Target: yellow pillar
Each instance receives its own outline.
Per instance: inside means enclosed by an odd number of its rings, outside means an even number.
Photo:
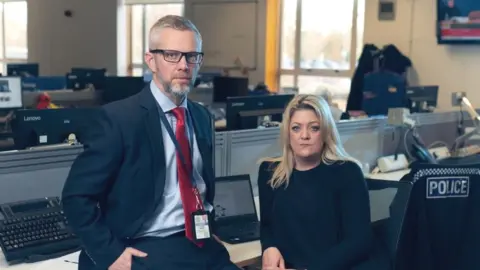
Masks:
[[[278,50],[280,41],[280,30],[281,26],[280,19],[280,8],[281,0],[266,0],[266,8],[267,12],[266,17],[266,35],[265,62],[265,83],[271,91],[275,92],[279,90],[279,83],[278,85],[279,77],[279,61],[278,63],[279,54]]]

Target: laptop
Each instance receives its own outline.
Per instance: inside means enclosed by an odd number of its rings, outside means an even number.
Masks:
[[[250,178],[247,173],[246,175],[240,175],[221,177],[217,177],[215,183],[215,198],[214,202],[215,214],[215,218],[217,229],[217,236],[224,242],[231,244],[243,243],[260,239],[260,224],[257,215]]]
[[[395,261],[400,245],[402,238],[402,233],[404,230],[404,221],[408,206],[413,185],[412,181],[398,181],[371,179],[366,178],[369,191],[371,218],[372,227],[376,236],[382,244],[381,246],[389,253],[388,257]]]

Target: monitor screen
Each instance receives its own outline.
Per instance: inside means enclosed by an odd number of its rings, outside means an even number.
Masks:
[[[100,110],[97,106],[90,108],[68,108],[56,109],[34,110],[19,110],[15,113],[15,117],[12,124],[13,137],[16,149],[24,149],[30,147],[42,145],[62,144],[68,142],[69,135],[74,134],[79,143],[86,142],[93,132],[102,131],[97,125],[96,119],[99,119]]]
[[[227,130],[253,129],[274,126],[282,121],[282,115],[287,105],[295,95],[280,94],[278,95],[267,95],[243,97],[231,97],[227,98],[226,111]]]
[[[7,109],[22,108],[23,104],[22,103],[22,94],[21,77],[0,77],[0,109]]]
[[[104,68],[72,68],[71,71],[70,75],[73,75],[85,83],[85,86],[93,86],[95,90],[96,89],[104,89],[105,85],[105,81],[107,70]],[[74,89],[76,89],[75,86]]]
[[[480,1],[476,0],[437,0],[437,33],[438,43],[475,43],[480,42]]]
[[[38,77],[39,75],[39,64],[37,63],[9,63],[11,64],[7,64],[7,75],[10,76],[31,77]]]
[[[143,77],[138,77],[124,76],[126,77],[118,76],[110,76],[106,78],[105,83],[105,87],[102,94],[102,104],[106,104],[127,98],[140,92],[144,89],[145,85],[150,82],[145,82]]]
[[[408,205],[411,191],[413,185],[411,181],[395,181],[371,179],[367,179],[367,183],[369,191],[369,195],[371,216],[371,222],[377,234],[381,234],[393,259],[397,249],[403,226],[403,222]]]
[[[216,219],[220,219],[247,215],[251,215],[256,213],[254,201],[249,177],[247,174],[245,178],[228,179],[228,177],[224,180],[217,180],[215,184],[215,199],[214,203]]]
[[[412,86],[406,88],[406,95],[409,102],[410,109],[411,113],[426,112],[433,111],[437,106],[438,93],[439,87],[437,86]]]
[[[249,82],[248,78],[232,77],[222,77],[218,76],[213,78],[213,102],[226,102],[228,97],[237,97],[248,96],[249,90],[248,86]]]

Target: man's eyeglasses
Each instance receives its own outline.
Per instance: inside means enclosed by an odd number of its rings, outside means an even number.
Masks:
[[[187,62],[187,63],[194,64],[198,64],[202,62],[204,53],[202,52],[182,52],[174,50],[150,49],[150,53],[157,54],[162,54],[164,58],[165,61],[173,63],[179,63],[184,55]]]

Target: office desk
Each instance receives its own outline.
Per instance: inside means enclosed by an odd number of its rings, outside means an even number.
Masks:
[[[3,253],[0,252],[0,269],[5,270],[78,270],[78,260],[79,252],[78,252],[54,259],[35,263],[13,265],[9,267],[3,256]],[[242,267],[248,266],[253,264],[260,258],[261,252],[261,248],[260,241],[253,241],[245,243],[233,245],[225,244],[225,246],[229,252],[231,261],[235,263],[237,266]]]
[[[366,177],[372,179],[384,180],[399,181],[402,177],[410,172],[410,169],[403,169],[405,170],[401,170],[387,173],[383,173],[369,174],[364,177]]]
[[[41,262],[28,264],[21,264],[9,266],[6,262],[2,252],[0,250],[0,270],[7,270],[78,270],[78,258],[79,252],[67,255],[63,257]],[[230,258],[237,266],[242,267],[252,265],[260,259],[262,254],[260,241],[254,241],[245,243],[232,245],[225,243],[224,244],[230,254]],[[259,201],[257,196],[254,199],[258,215],[259,213]]]

